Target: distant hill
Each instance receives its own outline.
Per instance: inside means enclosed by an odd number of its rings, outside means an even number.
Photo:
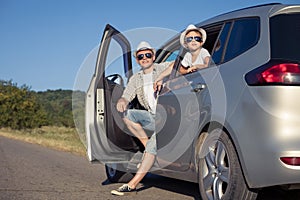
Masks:
[[[64,126],[68,127],[72,127],[76,126],[74,124],[72,110],[72,95],[73,91],[71,90],[65,90],[60,89],[56,90],[49,90],[42,92],[38,92],[36,93],[38,101],[43,109],[45,110],[47,119],[47,125]]]

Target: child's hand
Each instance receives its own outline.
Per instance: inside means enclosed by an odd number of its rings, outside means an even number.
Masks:
[[[192,67],[188,68],[188,73],[195,72],[193,71],[197,71],[197,67],[195,66],[190,66]]]

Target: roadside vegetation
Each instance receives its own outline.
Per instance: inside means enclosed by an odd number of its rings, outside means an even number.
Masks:
[[[85,148],[79,137],[75,128],[62,127],[50,126],[46,126],[38,128],[23,130],[14,130],[10,128],[0,128],[0,135],[8,138],[15,139],[31,143],[37,144],[54,149],[73,153],[79,155],[86,156]]]
[[[25,85],[19,87],[15,82],[0,80],[0,135],[6,137],[33,143],[56,149],[75,153],[81,155],[85,155],[85,148],[78,135],[73,118],[73,113],[79,116],[83,117],[83,108],[84,104],[76,104],[77,107],[72,111],[72,95],[73,91],[69,90],[48,90],[44,92],[36,92],[29,89],[31,88]],[[83,93],[79,93],[82,97]]]

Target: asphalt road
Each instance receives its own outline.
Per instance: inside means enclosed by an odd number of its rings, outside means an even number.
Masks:
[[[0,136],[0,200],[9,200],[18,199],[22,200],[49,199],[81,199],[99,199],[103,200],[124,199],[160,199],[175,199],[185,200],[199,198],[196,184],[180,181],[152,175],[145,178],[137,195],[132,195],[128,197],[119,197],[110,195],[110,191],[117,188],[123,184],[118,183],[110,184],[106,179],[105,171],[103,164],[92,164],[84,157],[65,152],[58,151],[50,149],[37,145],[9,139]]]
[[[136,200],[141,199],[150,200],[177,200],[200,199],[198,191],[197,184],[171,179],[159,176],[149,175],[143,181],[137,194],[125,197],[112,196],[109,192],[122,184],[112,184],[107,181],[103,165],[99,164],[91,164],[86,158],[69,153],[58,151],[35,145],[5,138],[0,136],[0,200],[15,200],[13,199],[27,200],[70,199],[74,200],[79,199],[99,199],[103,200],[128,199]],[[299,190],[291,193],[282,193],[282,191],[272,189],[266,191],[260,195],[260,199],[300,199],[300,194]]]

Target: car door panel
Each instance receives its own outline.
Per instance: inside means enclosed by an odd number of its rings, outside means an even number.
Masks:
[[[99,50],[95,72],[89,87],[86,98],[86,126],[87,148],[88,156],[90,160],[97,160],[105,163],[110,162],[121,162],[130,160],[132,150],[136,149],[136,144],[133,139],[129,134],[125,133],[124,124],[122,120],[122,115],[118,113],[115,107],[117,101],[121,96],[125,87],[122,75],[128,74],[128,79],[131,74],[131,50],[129,42],[121,33],[111,26],[107,25],[104,31]],[[114,66],[120,73],[118,74],[110,74],[110,65],[118,59],[120,60],[120,65]],[[119,59],[114,52],[110,55],[110,48],[113,48],[113,45],[120,49]]]
[[[194,153],[194,138],[198,137],[199,131],[199,126],[201,122],[200,116],[202,105],[202,99],[207,95],[205,81],[199,72],[195,72],[195,73],[183,76],[181,75],[167,82],[165,92],[158,97],[158,105],[162,108],[157,111],[166,113],[161,115],[166,115],[165,123],[157,135],[158,155],[162,160],[166,160],[171,163],[177,163],[178,169],[179,170],[183,171],[188,169],[192,161]]]

